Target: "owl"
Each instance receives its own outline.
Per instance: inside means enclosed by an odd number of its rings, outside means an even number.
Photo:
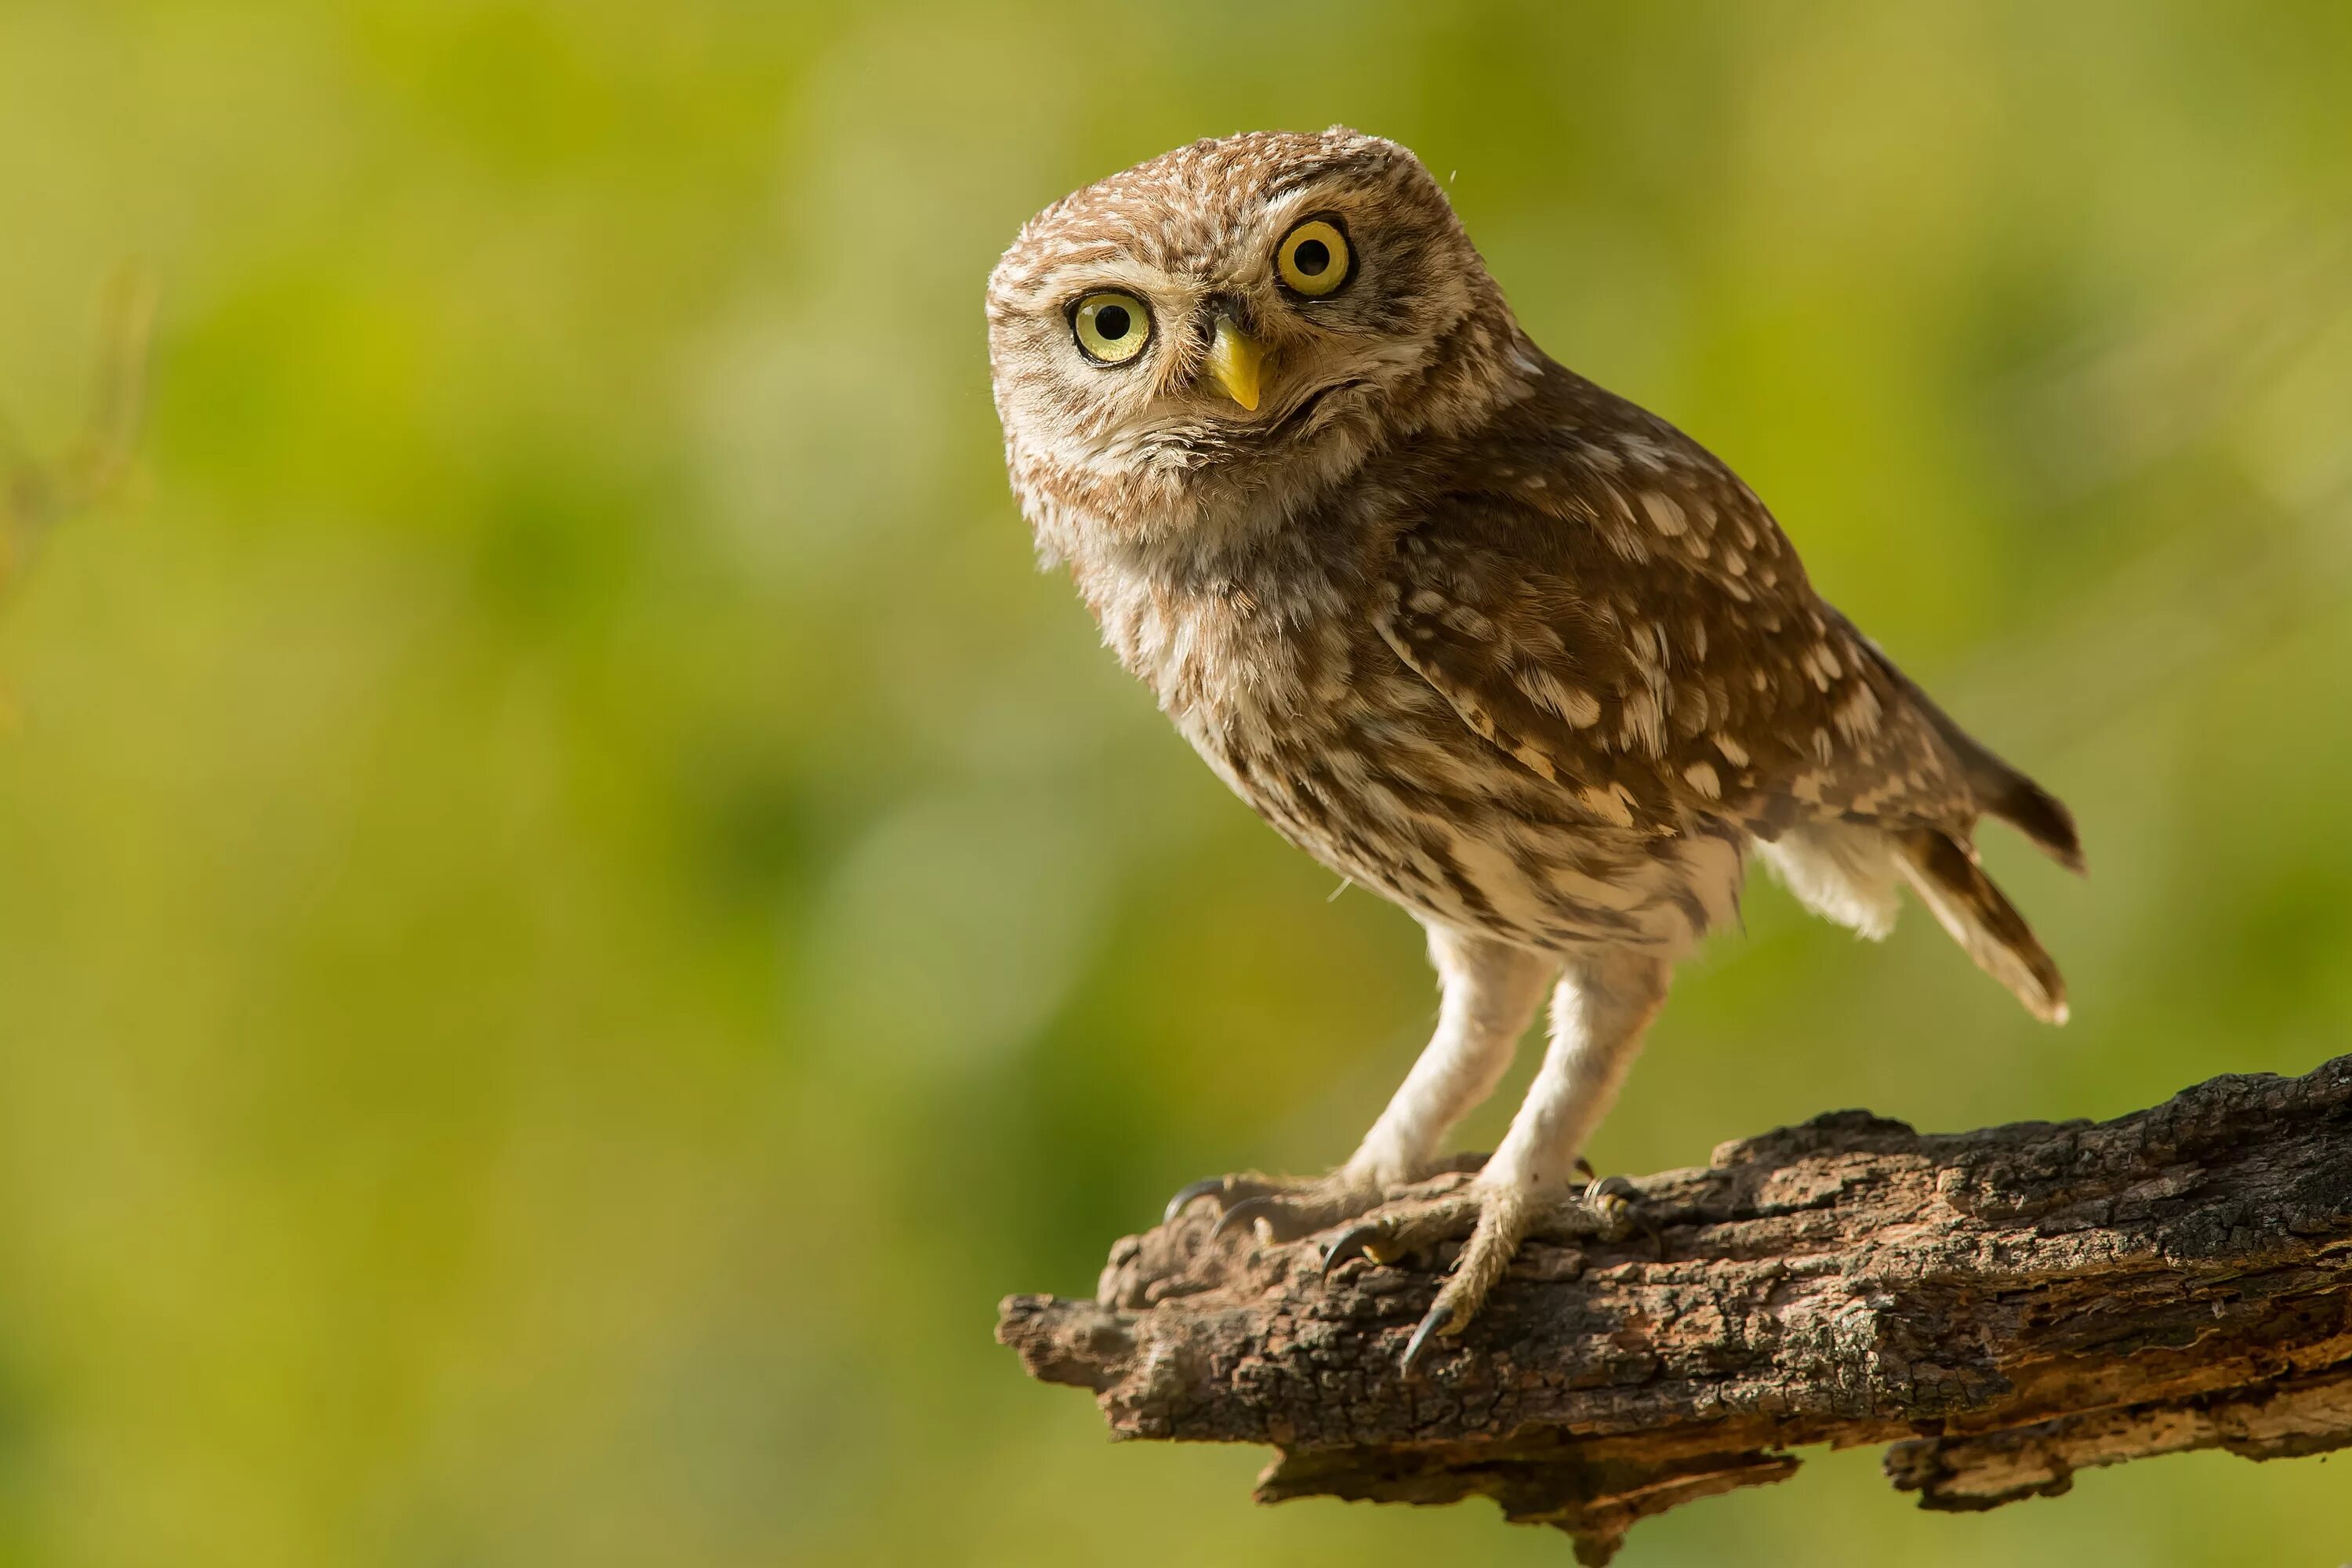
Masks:
[[[1435,1034],[1350,1159],[1319,1177],[1219,1176],[1178,1194],[1288,1240],[1328,1232],[1326,1268],[1461,1247],[1454,1268],[1402,1350],[1406,1370],[1465,1328],[1530,1231],[1624,1198],[1581,1185],[1582,1148],[1618,1093],[1681,958],[1735,915],[1748,860],[1762,859],[1809,909],[1874,939],[1888,932],[1906,886],[1974,960],[2044,1021],[2067,1015],[2060,972],[1971,847],[1980,817],[2003,818],[2070,868],[2083,862],[2067,808],[1966,732],[1816,591],[1772,515],[1731,469],[1677,428],[1551,361],[1524,332],[1429,171],[1400,144],[1342,129],[1199,141],[1052,204],[1024,226],[991,276],[986,300],[992,375],[1013,488],[1045,563],[1066,567],[1108,643],[1219,777],[1295,846],[1421,921],[1443,995]],[[1479,1165],[1447,1159],[1446,1131],[1494,1089],[1549,994],[1549,1038],[1540,1067],[1501,1144]],[[1475,1169],[1449,1191],[1433,1175]]]

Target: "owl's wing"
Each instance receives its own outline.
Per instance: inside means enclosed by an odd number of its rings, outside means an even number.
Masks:
[[[1554,366],[1542,387],[1445,477],[1439,498],[1396,539],[1380,629],[1401,658],[1447,699],[1471,728],[1570,794],[1597,819],[1666,835],[1728,817],[1769,839],[1794,822],[1840,819],[1945,831],[1965,844],[1984,801],[1942,715],[1810,586],[1793,550],[1761,503],[1720,462],[1665,423]]]

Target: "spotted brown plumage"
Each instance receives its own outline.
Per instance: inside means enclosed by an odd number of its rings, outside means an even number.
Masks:
[[[1233,1219],[1297,1232],[1353,1222],[1328,1256],[1382,1259],[1470,1229],[1465,1258],[1409,1342],[1408,1363],[1467,1322],[1528,1229],[1573,1209],[1572,1171],[1664,997],[1671,966],[1734,912],[1748,856],[1765,858],[1808,906],[1873,935],[1884,934],[1908,884],[1970,954],[2043,1018],[2065,1014],[2059,973],[1969,847],[1981,816],[2005,816],[2070,866],[2081,856],[2065,808],[1964,732],[1816,592],[1770,513],[1722,463],[1673,426],[1552,363],[1525,336],[1427,170],[1394,143],[1339,130],[1200,142],[1075,193],[1031,219],[990,279],[988,314],[993,384],[1013,485],[1046,562],[1066,564],[1111,647],[1223,781],[1296,845],[1422,921],[1445,994],[1438,1034],[1354,1157],[1332,1175],[1303,1183],[1243,1175],[1207,1184]],[[1507,1138],[1467,1188],[1415,1207],[1389,1200],[1441,1167],[1444,1131],[1494,1087],[1547,987],[1554,992],[1552,1044]]]
[[[2041,1016],[2063,1012],[2063,988],[2053,963],[1965,852],[1979,817],[1989,812],[2013,817],[2062,861],[2079,866],[2079,847],[2065,809],[1967,736],[1815,592],[1770,513],[1717,458],[1664,422],[1548,363],[1533,391],[1448,456],[1432,498],[1397,538],[1376,623],[1400,657],[1445,698],[1470,729],[1571,796],[1594,822],[1670,839],[1728,828],[1768,844],[1796,826],[1828,822],[1881,829],[1899,843],[1901,860],[1982,916],[1995,941],[1977,956]]]

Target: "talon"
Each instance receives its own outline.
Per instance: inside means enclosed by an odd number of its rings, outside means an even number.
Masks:
[[[1452,1304],[1441,1297],[1417,1326],[1400,1360],[1400,1372],[1409,1379],[1416,1375],[1416,1364],[1435,1335],[1450,1331],[1455,1322],[1456,1313]]]
[[[1213,1226],[1209,1238],[1215,1240],[1238,1225],[1244,1226],[1258,1217],[1270,1216],[1278,1212],[1278,1202],[1271,1196],[1261,1195],[1245,1198],[1227,1206]]]
[[[1328,1279],[1338,1268],[1357,1258],[1373,1258],[1369,1244],[1381,1237],[1386,1226],[1375,1222],[1351,1226],[1336,1238],[1326,1251],[1320,1272],[1321,1278]]]
[[[1631,1200],[1639,1196],[1639,1191],[1628,1178],[1621,1174],[1613,1174],[1604,1177],[1595,1177],[1590,1181],[1584,1194],[1586,1203],[1597,1206],[1605,1199]],[[1580,1160],[1579,1168],[1589,1174],[1592,1170],[1589,1164]]]
[[[1656,1247],[1660,1263],[1665,1261],[1666,1252],[1663,1233],[1656,1225],[1642,1214],[1637,1203],[1640,1192],[1629,1179],[1618,1173],[1591,1180],[1584,1193],[1584,1203],[1601,1219],[1601,1238],[1613,1244],[1624,1241],[1637,1227],[1648,1233]]]
[[[1600,1179],[1596,1170],[1588,1158],[1580,1155],[1575,1161],[1572,1168],[1575,1173],[1584,1177],[1589,1184],[1597,1184]],[[1590,1185],[1587,1192],[1590,1198]]]
[[[1172,1223],[1192,1201],[1200,1197],[1221,1193],[1225,1187],[1225,1177],[1210,1177],[1192,1182],[1181,1188],[1168,1202],[1163,1214],[1162,1224]]]

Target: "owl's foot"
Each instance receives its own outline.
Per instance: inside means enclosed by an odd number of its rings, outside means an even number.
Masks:
[[[1527,1238],[1534,1233],[1621,1242],[1641,1227],[1633,1185],[1622,1175],[1592,1179],[1580,1194],[1561,1200],[1512,1188],[1472,1188],[1431,1202],[1362,1219],[1341,1233],[1325,1251],[1324,1276],[1360,1257],[1380,1265],[1432,1253],[1443,1244],[1467,1239],[1454,1268],[1409,1341],[1399,1366],[1410,1377],[1436,1336],[1458,1336],[1473,1319]]]
[[[1180,1189],[1167,1204],[1162,1223],[1171,1222],[1197,1199],[1212,1198],[1221,1211],[1212,1237],[1262,1224],[1273,1241],[1296,1240],[1368,1214],[1391,1199],[1391,1191],[1374,1180],[1355,1175],[1344,1169],[1319,1177],[1296,1178],[1243,1173],[1202,1179]],[[1486,1154],[1456,1155],[1433,1165],[1418,1178],[1423,1180],[1444,1174],[1474,1173],[1484,1167]]]
[[[1580,1157],[1574,1168],[1588,1180],[1580,1200],[1585,1212],[1591,1215],[1599,1239],[1614,1244],[1628,1238],[1636,1228],[1645,1231],[1657,1247],[1658,1262],[1667,1261],[1664,1237],[1653,1218],[1643,1215],[1637,1206],[1638,1190],[1630,1180],[1622,1174],[1599,1175],[1589,1161]]]

